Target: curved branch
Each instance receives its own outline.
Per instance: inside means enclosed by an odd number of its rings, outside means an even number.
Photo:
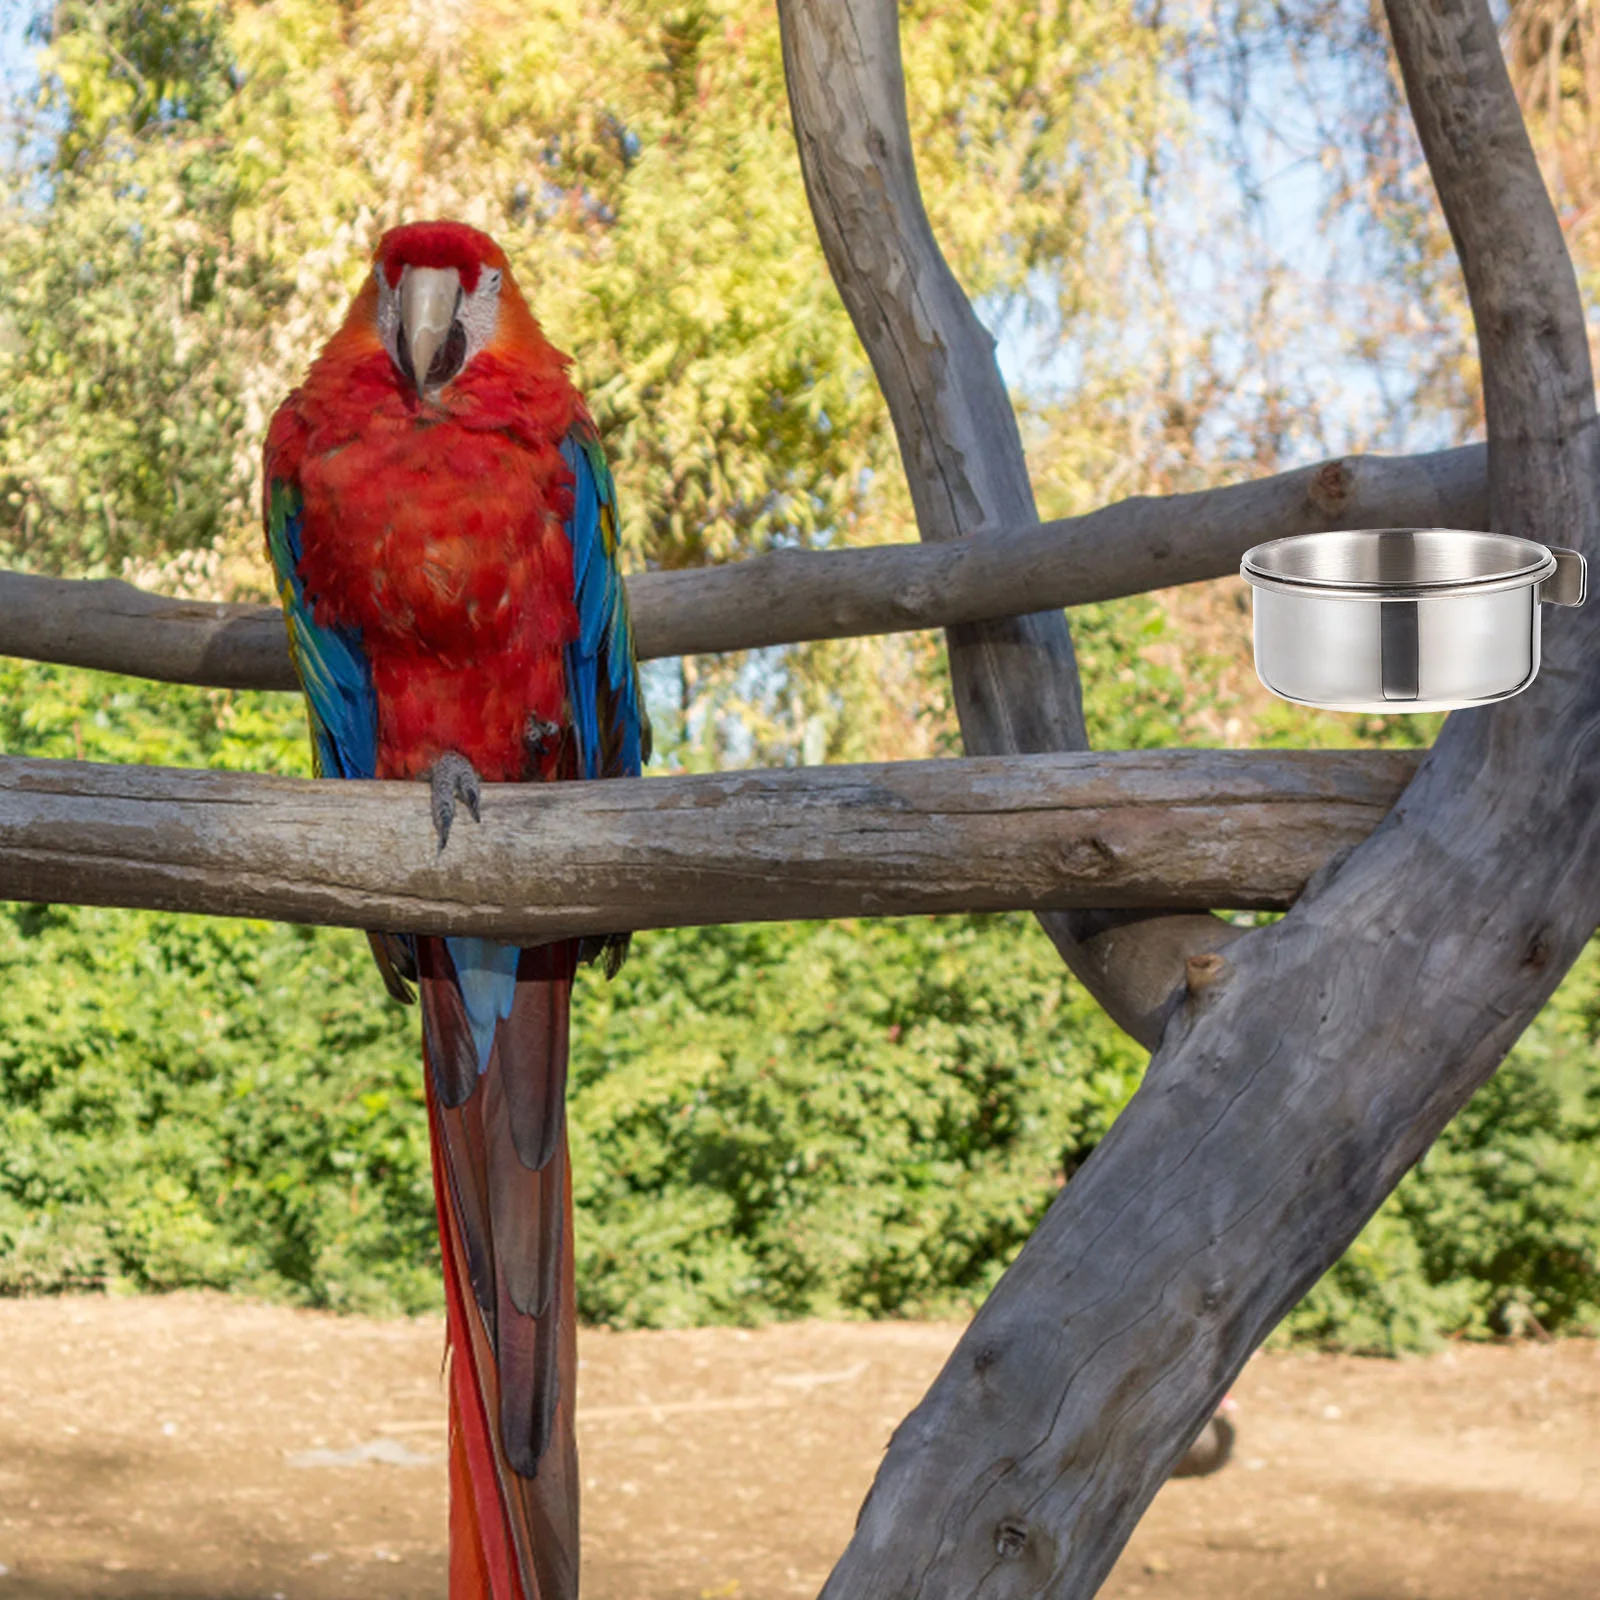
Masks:
[[[938,248],[922,203],[908,129],[896,0],[778,0],[787,87],[808,198],[830,269],[871,362],[891,413],[922,539],[931,543],[1037,520],[1017,422],[994,358],[994,346]],[[950,670],[966,750],[976,755],[1088,748],[1076,662],[1066,620],[1059,611],[1040,611],[1035,596],[1024,615],[953,625],[948,630]],[[1156,1042],[1167,998],[1181,979],[1186,956],[1222,947],[1236,931],[1217,919],[1107,916],[1090,912],[1047,915],[1040,920],[1072,970],[1120,1025],[1149,1046]]]
[[[719,567],[635,575],[627,583],[640,657],[648,659],[930,628],[1012,615],[1021,605],[1063,607],[1233,574],[1245,549],[1272,536],[1340,527],[1438,525],[1474,528],[1487,525],[1486,456],[1482,445],[1410,457],[1349,457],[1234,486],[1166,498],[1133,498],[1079,517],[979,534],[940,545],[897,545],[835,551],[786,551]],[[238,689],[295,689],[278,608],[189,601],[155,595],[115,580],[77,581],[0,571],[0,653],[174,682]]]
[[[1190,751],[1032,757],[749,772],[576,784],[488,786],[481,825],[459,820],[443,853],[435,848],[424,784],[318,782],[256,775],[0,758],[0,898],[135,906],[406,931],[474,934],[529,943],[583,933],[711,923],[1113,904],[1188,903],[1276,909],[1289,904],[1315,870],[1373,830],[1416,766],[1407,753],[1260,753]]]
[[[1373,836],[1316,880],[1285,920],[1237,941],[1179,1006],[1141,1088],[979,1313],[928,1396],[896,1434],[847,1552],[824,1592],[832,1600],[929,1600],[1093,1594],[1153,1495],[1260,1340],[1339,1254],[1455,1112],[1490,1075],[1600,921],[1600,615],[1591,608],[1550,621],[1540,680],[1513,702],[1452,717],[1410,788]],[[1484,357],[1496,526],[1600,556],[1600,453],[1581,304],[1483,0],[1389,0],[1389,16],[1423,143],[1462,257]]]

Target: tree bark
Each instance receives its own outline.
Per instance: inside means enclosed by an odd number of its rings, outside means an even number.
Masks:
[[[639,655],[649,659],[931,628],[1008,616],[1023,606],[1070,606],[1236,573],[1243,551],[1265,538],[1360,525],[1487,527],[1486,448],[1478,445],[1410,457],[1348,457],[1242,484],[1179,496],[1131,498],[1083,516],[983,533],[936,545],[895,545],[836,551],[785,551],[717,567],[637,574],[626,581]],[[167,681],[225,688],[282,690],[296,688],[278,608],[172,599],[114,580],[71,580],[0,571],[0,653]]]
[[[927,1397],[896,1434],[846,1553],[823,1592],[832,1600],[985,1600],[1092,1596],[1151,1498],[1260,1340],[1339,1254],[1461,1105],[1487,1079],[1600,921],[1600,616],[1592,608],[1551,618],[1541,677],[1523,697],[1452,718],[1394,811],[1367,841],[1318,877],[1285,920],[1235,942],[1220,962],[1200,963],[1139,1091],[984,1306]],[[1583,310],[1483,0],[1389,0],[1389,17],[1417,124],[1462,260],[1478,329],[1489,421],[1493,526],[1600,557],[1600,463]]]
[[[979,322],[937,245],[921,201],[907,122],[897,0],[779,0],[786,82],[810,206],[832,274],[872,364],[893,420],[922,539],[937,544],[987,530],[1031,524],[1037,516],[1016,420],[994,357],[994,341]],[[954,698],[969,755],[1087,749],[1079,681],[1068,624],[1060,611],[1031,609],[1028,614],[952,626],[947,632]],[[1189,956],[1223,948],[1237,931],[1215,917],[1110,914],[1093,911],[1043,915],[1041,922],[1075,974],[1123,1028],[1150,1046]]]
[[[1488,513],[1482,445],[1409,457],[1348,457],[1238,485],[1170,497],[1134,497],[1081,516],[928,543],[833,551],[787,551],[716,568],[641,574],[629,586],[644,655],[659,656],[756,647],[806,640],[874,635],[1005,619],[1025,608],[1064,608],[1238,573],[1241,556],[1255,543],[1292,533],[1367,526],[1478,526]]]
[[[459,818],[443,853],[434,845],[425,784],[318,782],[254,775],[0,758],[0,898],[144,907],[406,931],[474,934],[530,943],[575,934],[710,923],[1112,904],[1180,903],[1282,909],[1330,857],[1370,834],[1416,767],[1409,753],[1261,753],[1176,751],[850,766],[485,789],[482,825]]]

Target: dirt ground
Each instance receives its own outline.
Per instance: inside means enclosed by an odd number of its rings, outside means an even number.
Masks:
[[[0,1301],[0,1600],[330,1600],[361,1596],[442,1600],[444,1586],[440,1327],[432,1321],[374,1323],[186,1295],[163,1299]],[[1121,1600],[1595,1600],[1600,1594],[1600,1344],[1464,1348],[1406,1363],[1274,1354],[1252,1362],[1238,1387],[1240,1438],[1233,1464],[1213,1478],[1172,1482],[1159,1497],[1102,1594]],[[771,1600],[814,1594],[846,1537],[889,1432],[935,1372],[959,1330],[949,1326],[807,1324],[765,1330],[585,1335],[579,1429],[586,1475],[585,1600]]]

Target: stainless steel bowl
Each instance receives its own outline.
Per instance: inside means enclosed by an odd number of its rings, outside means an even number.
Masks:
[[[1290,701],[1343,711],[1392,713],[1455,709],[1509,698],[1532,683],[1540,664],[1541,602],[1578,607],[1586,597],[1586,567],[1582,554],[1499,534],[1445,529],[1386,529],[1331,532],[1282,538],[1252,548],[1244,555],[1240,573],[1253,588],[1255,658],[1258,674],[1269,690]]]

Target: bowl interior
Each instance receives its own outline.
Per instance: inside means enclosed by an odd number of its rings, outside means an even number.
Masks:
[[[1395,529],[1338,531],[1288,537],[1261,545],[1247,555],[1249,570],[1284,582],[1355,588],[1409,588],[1458,585],[1506,578],[1537,569],[1551,560],[1542,545],[1505,535],[1450,529]]]

